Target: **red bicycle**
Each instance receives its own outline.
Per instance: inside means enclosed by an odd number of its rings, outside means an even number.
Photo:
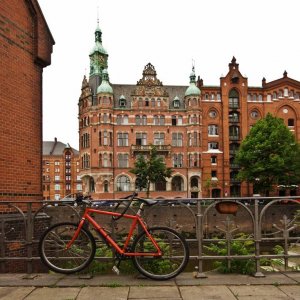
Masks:
[[[135,267],[140,273],[149,278],[157,280],[166,280],[174,277],[183,271],[188,262],[189,256],[189,249],[186,240],[177,232],[171,228],[167,227],[155,227],[149,228],[141,216],[144,205],[153,206],[159,201],[138,198],[136,192],[117,203],[115,211],[107,211],[95,208],[94,207],[98,203],[78,197],[75,201],[78,205],[85,205],[83,216],[78,224],[69,222],[59,223],[55,224],[47,229],[42,236],[39,243],[39,248],[40,256],[44,264],[50,269],[56,272],[67,274],[78,272],[84,269],[91,263],[94,258],[96,250],[96,243],[93,235],[87,228],[89,223],[110,248],[115,249],[116,257],[116,265],[112,268],[117,274],[119,271],[119,266],[122,260],[127,258],[131,258]],[[120,246],[118,242],[110,236],[110,233],[100,224],[94,220],[91,214],[111,215],[115,221],[123,217],[132,220],[129,231],[124,243]],[[133,201],[138,201],[139,205],[137,213],[133,215],[125,214]],[[122,212],[117,212],[116,210],[125,200],[125,207]],[[141,232],[135,235],[138,227]]]

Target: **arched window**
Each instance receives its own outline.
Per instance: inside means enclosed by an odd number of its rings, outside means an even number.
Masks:
[[[135,124],[137,125],[141,125],[141,119],[139,115],[136,115],[135,118]]]
[[[130,181],[128,177],[124,175],[117,177],[117,191],[129,191],[130,189]]]
[[[140,125],[147,125],[147,117],[148,116],[144,115],[142,117],[142,124]]]
[[[89,192],[95,192],[95,183],[93,177],[89,177],[89,181],[88,186]]]
[[[172,185],[172,191],[183,191],[184,189],[184,183],[182,177],[178,176],[174,176],[176,177],[173,177],[171,185]]]
[[[198,188],[198,183],[199,185],[198,178],[196,177],[192,177],[191,180],[191,187],[193,188],[194,187]]]
[[[103,191],[105,192],[109,192],[109,184],[107,180],[105,180],[103,184]]]

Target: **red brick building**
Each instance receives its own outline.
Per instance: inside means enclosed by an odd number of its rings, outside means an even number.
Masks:
[[[137,155],[149,153],[151,144],[157,145],[159,151],[168,167],[172,167],[174,171],[172,177],[165,182],[155,183],[151,188],[151,197],[156,198],[191,197],[204,197],[249,196],[253,194],[252,187],[235,179],[239,168],[234,163],[234,156],[241,142],[246,136],[253,124],[269,112],[284,119],[285,123],[300,141],[300,82],[288,77],[286,71],[280,79],[270,82],[263,78],[261,87],[248,87],[248,79],[242,76],[235,58],[229,64],[229,69],[225,77],[221,77],[219,86],[206,86],[201,78],[196,79],[194,68],[190,74],[190,86],[164,86],[157,76],[154,66],[149,63],[145,67],[140,80],[134,85],[110,84],[107,69],[108,55],[102,44],[101,31],[98,26],[95,32],[95,45],[90,54],[90,70],[89,81],[85,76],[82,83],[82,91],[79,101],[79,123],[81,171],[85,192],[89,192],[100,198],[120,198],[134,190],[136,177],[128,171],[133,167]],[[295,194],[297,190],[290,191]]]
[[[79,152],[68,144],[60,143],[55,137],[55,141],[44,141],[43,144],[43,200],[59,200],[64,197],[71,194],[82,192],[82,182],[79,175],[80,167]]]
[[[52,48],[54,41],[42,12],[36,0],[1,0],[0,5],[0,104],[0,141],[0,200],[33,200],[42,199],[42,91],[42,79],[43,68],[51,63]]]

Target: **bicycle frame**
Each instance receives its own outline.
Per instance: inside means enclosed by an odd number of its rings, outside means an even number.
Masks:
[[[112,237],[106,232],[104,228],[99,225],[90,215],[90,214],[94,213],[98,214],[115,216],[116,217],[120,217],[121,213],[105,211],[97,209],[90,208],[86,208],[82,217],[79,223],[78,227],[71,240],[66,246],[66,249],[69,249],[78,236],[80,232],[82,227],[86,221],[90,223],[99,234],[106,240],[109,245],[113,248],[121,255],[128,256],[128,257],[133,256],[154,256],[159,257],[163,255],[159,246],[148,230],[145,223],[141,217],[139,212],[135,215],[131,215],[125,214],[121,216],[128,219],[133,219],[127,236],[124,244],[122,248],[118,245]],[[154,246],[157,252],[127,252],[127,249],[130,242],[132,236],[138,224],[140,225]]]

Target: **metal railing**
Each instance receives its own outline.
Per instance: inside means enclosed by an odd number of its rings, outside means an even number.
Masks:
[[[255,277],[264,276],[261,267],[261,261],[267,259],[282,259],[284,268],[288,269],[290,260],[300,257],[300,253],[291,253],[288,248],[293,244],[300,243],[300,197],[252,198],[218,198],[214,199],[208,198],[194,199],[167,199],[161,200],[160,204],[145,210],[145,218],[150,226],[157,225],[168,225],[182,232],[186,237],[191,250],[190,259],[197,277],[205,277],[205,264],[209,261],[226,261],[229,267],[233,260],[240,260],[251,259],[255,264]],[[40,260],[37,249],[40,235],[49,225],[62,221],[71,220],[78,221],[81,215],[80,208],[58,201],[41,202],[37,201],[27,202],[22,201],[10,202],[2,201],[0,217],[0,272],[14,272],[19,270],[14,270],[19,263],[23,263],[23,272],[31,273],[35,272]],[[235,235],[242,232],[247,233],[246,241],[252,241],[254,249],[245,255],[237,255],[232,248],[233,242],[242,239]],[[106,226],[110,226],[113,235],[126,232],[127,226],[122,220],[117,222],[110,219],[105,221]],[[221,241],[224,243],[226,250],[224,255],[207,251],[207,246]],[[266,246],[282,245],[283,253],[266,252]],[[111,209],[111,206],[104,206],[100,209]],[[225,211],[220,208],[225,205]],[[100,260],[104,257],[96,257]],[[134,206],[130,209],[135,210]]]

